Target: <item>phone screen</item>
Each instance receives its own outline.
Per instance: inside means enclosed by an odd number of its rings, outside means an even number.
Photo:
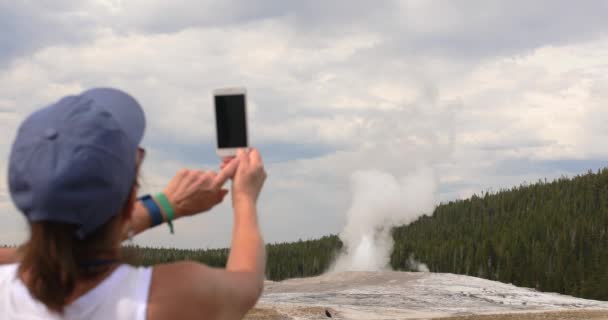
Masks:
[[[247,134],[245,108],[245,95],[241,94],[236,95],[223,95],[215,96],[215,107],[218,148],[232,148],[247,147]]]

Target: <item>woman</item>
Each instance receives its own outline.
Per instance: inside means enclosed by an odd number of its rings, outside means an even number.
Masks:
[[[133,98],[120,90],[101,88],[90,90],[76,96],[69,96],[29,116],[21,125],[11,151],[9,166],[9,189],[14,203],[27,219],[31,232],[30,239],[19,250],[7,249],[0,250],[0,262],[14,262],[0,266],[0,319],[240,319],[254,305],[262,292],[265,262],[264,246],[257,222],[256,202],[266,177],[261,157],[256,150],[239,152],[234,159],[224,161],[220,173],[183,170],[176,175],[162,193],[137,199],[137,176],[145,152],[139,147],[145,127],[143,111]],[[173,232],[172,220],[208,210],[221,202],[228,191],[222,187],[228,179],[232,180],[232,203],[234,211],[234,224],[231,250],[225,269],[215,269],[196,262],[182,262],[137,268],[121,263],[120,249],[122,240],[166,221]]]

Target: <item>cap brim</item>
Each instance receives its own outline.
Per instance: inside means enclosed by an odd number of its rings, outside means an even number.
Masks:
[[[111,88],[94,88],[84,92],[80,95],[93,99],[97,105],[102,107],[110,113],[114,119],[118,122],[122,129],[132,141],[135,146],[139,145],[143,138],[146,122],[143,110],[138,102],[130,95],[120,90]]]

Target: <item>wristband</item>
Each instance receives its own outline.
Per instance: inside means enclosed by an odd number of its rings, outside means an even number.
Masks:
[[[171,234],[174,234],[174,230],[173,226],[172,221],[174,218],[174,211],[169,201],[166,196],[162,193],[158,193],[155,197],[159,204],[165,212],[167,216],[167,221],[170,231]]]
[[[139,198],[139,199],[147,210],[151,220],[151,227],[154,227],[163,223],[163,218],[162,213],[160,208],[154,200],[150,195],[145,195]]]

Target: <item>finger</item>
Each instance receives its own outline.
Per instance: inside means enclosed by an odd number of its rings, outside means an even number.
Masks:
[[[251,149],[251,151],[249,154],[250,165],[258,167],[259,166],[263,166],[263,161],[261,157],[261,155],[257,149]]]
[[[240,158],[235,158],[237,159],[234,159],[228,164],[214,177],[213,182],[211,186],[213,188],[219,188],[224,185],[227,180],[233,177],[236,171],[240,164]]]
[[[186,169],[180,169],[176,174],[170,181],[167,187],[167,189],[173,190],[177,189],[179,185],[183,179],[188,173],[188,170]]]
[[[249,161],[248,152],[246,149],[238,149],[237,152],[237,157],[242,164],[245,167],[249,165]]]
[[[188,190],[192,188],[192,185],[196,183],[196,181],[201,174],[201,171],[195,170],[189,170],[188,174],[183,178],[178,188],[178,190]]]
[[[217,175],[216,173],[212,171],[208,171],[208,172],[204,174],[201,178],[202,182],[200,186],[198,187],[201,188],[208,189],[213,187],[213,184]]]
[[[223,189],[220,190],[220,191],[215,194],[215,204],[219,204],[219,203],[223,202],[224,199],[228,192],[227,190]]]
[[[221,199],[223,200],[226,195],[227,195],[229,191],[226,189],[221,189],[220,191]]]
[[[176,175],[177,178],[179,179],[183,179],[189,172],[189,170],[185,168],[181,168],[183,169],[180,169]]]
[[[223,157],[222,159],[222,163],[220,165],[220,169],[224,168],[230,161],[236,158],[236,156],[232,156],[228,157]]]
[[[196,183],[206,175],[207,175],[208,172],[200,170],[194,170],[193,173],[194,181],[193,179],[192,183]]]
[[[195,192],[202,189],[203,190],[208,190],[213,182],[214,179],[216,175],[214,171],[208,171],[203,173],[203,172],[200,173],[197,178],[188,188],[189,191]]]
[[[185,184],[188,180],[189,175],[191,174],[191,170],[186,169],[182,169],[178,174],[177,178],[176,185],[175,184],[177,190],[182,189]]]

